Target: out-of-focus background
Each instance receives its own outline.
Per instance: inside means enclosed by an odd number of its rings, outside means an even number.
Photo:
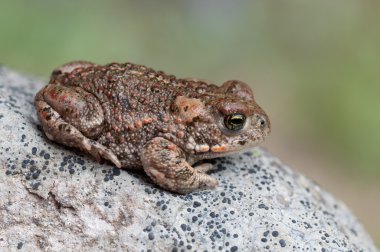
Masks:
[[[380,31],[380,0],[325,0],[311,1],[291,0],[287,1],[265,0],[171,0],[163,1],[149,0],[133,1],[119,0],[109,1],[87,0],[83,1],[65,0],[2,0],[0,4],[0,63],[28,74],[47,78],[54,67],[71,60],[82,59],[102,63],[130,61],[143,64],[182,77],[196,77],[209,80],[220,84],[229,79],[243,80],[252,86],[257,100],[270,115],[274,131],[264,146],[292,167],[316,181],[346,203],[359,218],[376,242],[380,244]]]

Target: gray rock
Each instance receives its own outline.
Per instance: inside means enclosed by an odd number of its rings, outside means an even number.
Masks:
[[[66,148],[49,141],[44,135],[36,118],[33,102],[34,94],[44,83],[23,76],[3,67],[0,71],[0,151],[1,155],[0,178],[0,251],[22,250],[27,251],[84,251],[106,250],[111,251],[303,251],[376,251],[375,246],[366,232],[345,205],[305,177],[292,171],[277,159],[262,149],[216,160],[218,170],[212,173],[220,182],[218,189],[181,196],[159,189],[142,173],[120,170],[107,163],[99,164],[76,150]]]

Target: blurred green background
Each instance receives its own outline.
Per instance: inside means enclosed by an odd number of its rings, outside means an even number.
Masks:
[[[22,72],[47,78],[54,67],[71,60],[82,59],[102,63],[130,61],[143,64],[182,77],[197,77],[221,83],[228,79],[240,79],[252,85],[257,99],[269,114],[273,125],[273,133],[264,146],[292,167],[310,177],[345,201],[356,214],[376,241],[380,244],[380,150],[380,0],[323,0],[313,1],[291,0],[286,1],[264,0],[259,1],[229,0],[106,1],[2,0],[0,4],[0,62]]]

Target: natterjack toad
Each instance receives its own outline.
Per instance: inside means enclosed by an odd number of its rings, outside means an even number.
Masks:
[[[53,71],[49,84],[36,94],[35,103],[39,119],[48,138],[65,145],[78,148],[92,155],[98,160],[102,158],[107,159],[120,168],[143,169],[154,182],[165,189],[180,193],[188,193],[199,189],[212,188],[218,185],[218,181],[205,173],[213,168],[211,164],[206,163],[193,167],[194,163],[200,160],[218,157],[255,146],[262,141],[270,133],[270,123],[266,114],[254,100],[253,93],[246,83],[234,80],[227,81],[220,87],[203,81],[192,79],[178,79],[174,76],[139,65],[129,63],[121,64],[114,63],[102,66],[82,61],[67,63]]]

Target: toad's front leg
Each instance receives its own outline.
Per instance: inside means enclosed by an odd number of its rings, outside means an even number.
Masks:
[[[209,168],[208,166],[207,170],[204,164],[201,169],[194,168],[186,161],[184,153],[178,146],[167,140],[160,137],[156,137],[148,142],[142,150],[141,159],[145,171],[154,182],[165,189],[183,194],[192,192],[200,189],[213,188],[218,185],[218,181],[205,173]]]

